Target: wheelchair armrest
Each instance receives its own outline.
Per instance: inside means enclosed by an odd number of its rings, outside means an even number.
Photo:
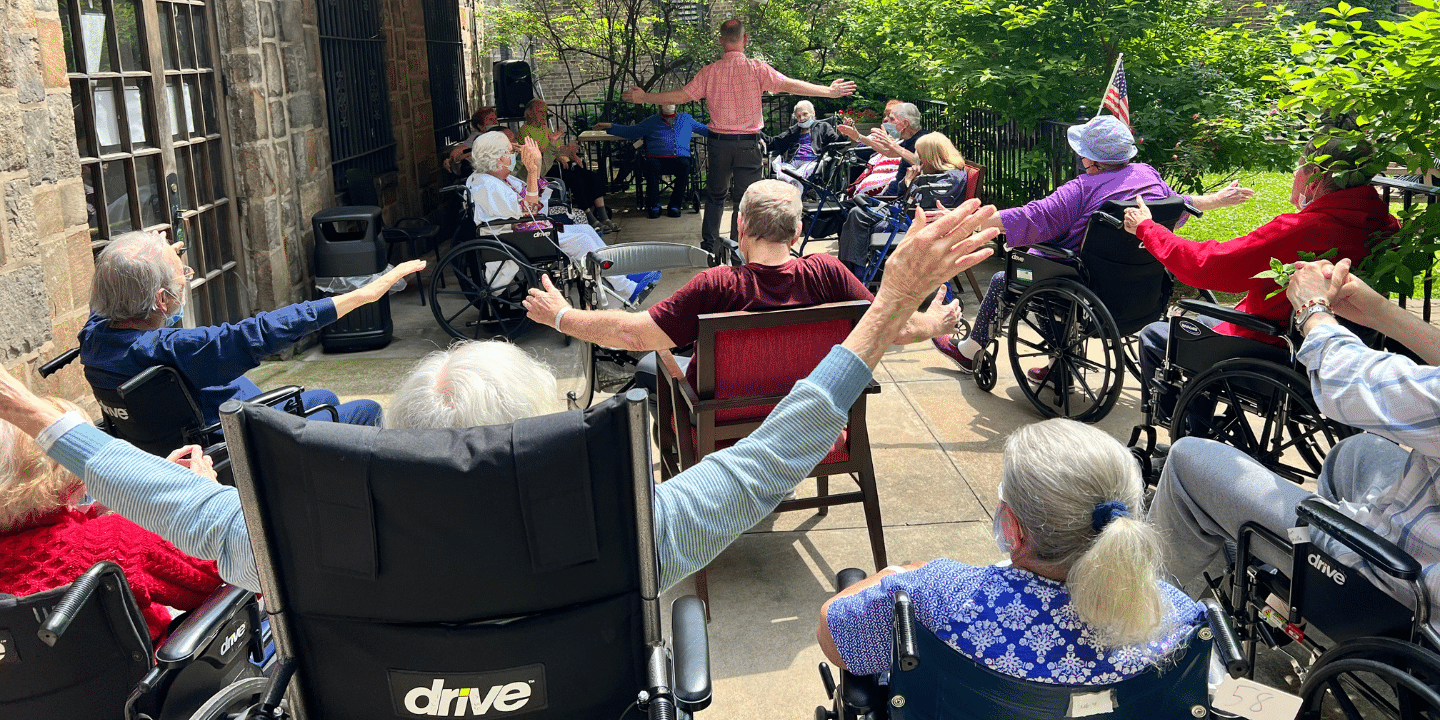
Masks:
[[[1213,646],[1230,677],[1239,679],[1248,675],[1250,670],[1248,658],[1244,652],[1234,628],[1233,620],[1222,606],[1213,598],[1206,598],[1200,602],[1205,607],[1211,631],[1214,637]]]
[[[76,347],[63,353],[55,358],[40,365],[39,372],[41,378],[47,378],[76,359],[77,359],[80,353],[80,348]]]
[[[710,705],[712,694],[708,640],[704,603],[691,594],[675,600],[672,606],[672,623],[671,628],[674,645],[675,681],[674,695],[681,709],[694,713]]]
[[[1012,248],[1008,248],[1012,254],[1025,253],[1032,249],[1036,249],[1050,255],[1068,260],[1074,260],[1079,257],[1076,251],[1056,245],[1048,243],[1039,243],[1031,245]]]
[[[53,647],[60,638],[67,631],[77,614],[107,577],[113,582],[126,584],[126,577],[123,569],[113,562],[102,561],[96,563],[74,580],[36,633],[39,639],[47,645]],[[139,630],[149,639],[142,621],[139,625]],[[138,607],[134,612],[132,620],[139,619]],[[134,605],[133,596],[129,604]]]
[[[1279,336],[1283,334],[1284,329],[1270,321],[1261,317],[1216,304],[1187,298],[1177,301],[1177,306],[1184,310],[1190,311],[1268,335]]]
[[[1421,566],[1416,560],[1393,543],[1318,498],[1312,497],[1301,502],[1297,508],[1298,516],[1358,554],[1378,570],[1403,581],[1412,581],[1420,576]]]
[[[837,592],[842,591],[866,578],[867,574],[864,570],[854,567],[843,569],[837,573],[836,586]]]
[[[166,641],[156,652],[157,663],[162,666],[182,665],[199,658],[210,646],[230,621],[245,612],[248,604],[255,602],[255,595],[247,590],[227,584],[221,584],[201,606],[189,612]],[[242,651],[248,649],[249,643],[236,643],[236,648]],[[253,632],[258,632],[260,628],[248,628]]]
[[[291,385],[277,388],[264,392],[247,400],[247,402],[274,407],[281,403],[300,396],[304,391],[303,386]]]

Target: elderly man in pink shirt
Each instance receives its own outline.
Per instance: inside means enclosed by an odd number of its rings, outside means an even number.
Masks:
[[[761,178],[762,156],[760,147],[763,125],[761,98],[764,91],[833,98],[848,96],[856,90],[854,82],[838,79],[826,87],[788,78],[763,61],[747,58],[743,52],[748,39],[741,19],[729,19],[720,26],[720,42],[725,52],[720,60],[704,67],[682,90],[653,93],[634,87],[622,94],[624,101],[640,104],[680,104],[705,99],[711,116],[707,174],[707,199],[703,221],[702,248],[713,253],[719,236],[720,221],[727,189],[737,204],[749,186]],[[737,238],[735,213],[731,214],[731,238]]]

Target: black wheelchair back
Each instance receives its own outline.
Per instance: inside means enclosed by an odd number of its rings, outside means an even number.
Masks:
[[[1096,423],[1111,411],[1123,388],[1125,369],[1140,377],[1134,333],[1164,315],[1174,284],[1173,277],[1123,226],[1123,211],[1136,203],[1109,201],[1091,216],[1079,251],[1047,244],[1009,250],[1006,260],[1005,283],[990,343],[974,356],[974,375],[978,386],[987,391],[995,387],[999,337],[1008,335],[1010,363],[1021,391],[1042,416],[1060,416]],[[1197,216],[1201,213],[1177,195],[1148,204],[1157,223],[1173,228],[1185,213]]]

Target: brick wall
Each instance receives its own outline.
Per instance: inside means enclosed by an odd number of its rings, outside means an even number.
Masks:
[[[225,99],[234,161],[236,201],[240,220],[240,244],[245,253],[253,309],[264,311],[309,298],[314,238],[310,219],[313,214],[334,204],[318,35],[314,0],[216,0],[221,64],[229,85]]]
[[[90,278],[93,268],[84,188],[77,158],[72,110],[60,22],[55,0],[13,0],[0,10],[0,93],[0,186],[3,190],[4,218],[0,225],[0,315],[0,361],[36,391],[65,397],[95,408],[77,362],[47,381],[38,380],[37,364],[75,346],[76,336],[87,316]]]

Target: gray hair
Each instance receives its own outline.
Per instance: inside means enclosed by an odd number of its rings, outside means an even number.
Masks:
[[[560,398],[556,378],[547,366],[512,344],[496,340],[460,342],[423,358],[400,383],[395,392],[393,401],[384,413],[384,426],[390,428],[458,428],[511,423],[519,419],[565,410]]]
[[[906,102],[896,105],[893,109],[897,117],[906,121],[913,130],[920,130],[922,121],[922,114],[915,104]]]
[[[807,109],[813,114],[815,110],[813,103],[808,100],[799,100],[794,106],[791,114],[798,114],[801,109]]]
[[[744,221],[746,233],[757,239],[788,244],[800,233],[803,209],[799,192],[794,186],[780,180],[768,179],[756,182],[747,189],[739,205],[739,212]]]
[[[168,261],[167,254],[173,252],[166,238],[158,232],[137,231],[122,234],[114,238],[101,252],[95,262],[90,301],[92,311],[112,322],[123,322],[144,320],[162,309],[156,302],[157,292],[167,290],[178,296],[183,289],[183,281],[178,282],[173,268]]]
[[[510,140],[500,131],[490,131],[480,135],[472,145],[471,163],[474,172],[480,173],[493,172],[499,169],[501,160],[512,155]]]
[[[1062,418],[1023,426],[1005,440],[1002,496],[1016,516],[1039,562],[1066,573],[1069,594],[1081,619],[1097,630],[1106,645],[1138,644],[1158,635],[1170,605],[1160,589],[1160,544],[1158,531],[1141,516],[1143,485],[1136,461],[1120,443],[1104,432],[1086,424]],[[1113,517],[1097,532],[1094,528],[1097,506],[1110,501],[1123,501],[1131,515]]]

